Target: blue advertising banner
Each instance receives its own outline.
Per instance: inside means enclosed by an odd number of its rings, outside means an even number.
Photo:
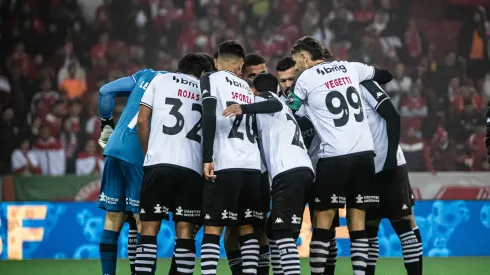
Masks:
[[[0,203],[0,259],[24,259],[61,258],[77,259],[98,258],[98,249],[99,237],[103,229],[104,219],[104,211],[97,208],[95,202],[77,203],[22,202],[24,203]],[[490,201],[423,201],[417,203],[415,210],[417,222],[422,234],[424,242],[424,256],[490,256]],[[386,219],[381,225],[379,234],[380,256],[401,257],[401,249],[399,240]],[[158,257],[171,257],[173,249],[175,235],[172,222],[163,222],[158,241]],[[349,240],[345,230],[346,220],[342,217],[341,226],[337,231],[339,251],[339,256],[349,256]],[[298,242],[300,252],[302,256],[308,256],[309,238],[311,237],[308,214],[305,219],[301,236]],[[121,233],[119,244],[119,257],[123,258],[127,257],[127,240],[128,228],[126,224]],[[196,246],[200,247],[202,236],[202,230],[196,238]],[[222,248],[222,256],[226,255]]]

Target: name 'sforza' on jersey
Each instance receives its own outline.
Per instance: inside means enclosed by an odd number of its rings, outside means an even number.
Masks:
[[[146,90],[141,100],[140,104],[152,109],[150,134],[147,153],[144,162],[144,167],[161,164],[168,164],[194,170],[202,175],[202,148],[201,144],[202,140],[202,101],[200,87],[196,78],[188,75],[176,73],[168,73],[155,77]]]
[[[261,170],[260,154],[255,139],[252,124],[254,118],[252,114],[240,115],[231,118],[222,116],[223,111],[229,106],[235,104],[249,104],[254,103],[254,97],[248,84],[243,80],[231,72],[224,70],[201,76],[201,87],[203,98],[203,105],[207,99],[216,101],[216,127],[212,151],[215,171],[230,169],[236,169]]]
[[[298,78],[292,92],[292,97],[303,103],[306,113],[315,127],[321,141],[319,157],[326,158],[373,151],[373,143],[360,94],[360,82],[372,79],[375,73],[374,67],[355,62],[335,61],[320,63],[304,71]]]

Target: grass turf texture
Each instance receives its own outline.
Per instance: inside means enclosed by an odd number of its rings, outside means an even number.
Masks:
[[[56,275],[60,274],[67,275],[93,275],[101,273],[99,261],[95,260],[27,260],[25,261],[0,261],[0,274],[5,275]],[[450,258],[424,258],[424,275],[477,275],[490,274],[490,257],[452,257]],[[401,275],[406,274],[404,268],[402,258],[383,258],[379,260],[376,271],[377,275]],[[350,262],[350,258],[339,258],[335,275],[352,275]],[[159,259],[156,274],[162,275],[167,274],[170,266],[170,259]],[[129,264],[128,260],[119,260],[117,267],[117,275],[129,275]],[[226,261],[221,260],[219,265],[217,274],[220,275],[230,274]],[[308,262],[308,259],[302,259],[302,270],[301,274],[310,274]],[[194,274],[201,274],[197,267]]]

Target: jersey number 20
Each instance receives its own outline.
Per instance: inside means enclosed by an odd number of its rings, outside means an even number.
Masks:
[[[347,88],[346,95],[347,99],[338,91],[330,91],[325,99],[326,106],[329,111],[334,115],[342,114],[341,118],[333,119],[333,120],[336,127],[340,127],[344,126],[348,123],[349,117],[349,106],[354,109],[359,110],[357,114],[354,113],[355,120],[358,122],[363,122],[364,116],[362,106],[360,100],[361,100],[358,91],[353,87],[351,86]],[[334,99],[336,99],[341,103],[334,107],[334,105]],[[354,102],[353,95],[357,95],[357,102]]]
[[[173,105],[169,113],[169,114],[175,117],[177,121],[174,126],[170,127],[163,125],[162,130],[163,133],[169,135],[175,135],[179,133],[183,130],[185,121],[183,115],[179,111],[183,104],[181,100],[176,98],[171,98],[167,97],[164,104]],[[186,138],[190,139],[199,143],[201,142],[201,136],[198,135],[199,130],[201,130],[202,126],[202,117],[199,120],[187,134]],[[192,106],[192,111],[197,111],[202,116],[202,105],[194,103]]]
[[[236,115],[235,120],[234,119],[232,128],[229,133],[228,138],[240,138],[238,139],[244,140],[244,134],[240,132],[239,133],[239,128],[243,119],[243,115]],[[254,143],[254,136],[250,125],[251,115],[247,113],[246,118],[246,131],[247,139],[252,143]],[[227,101],[226,103],[228,107],[229,106],[238,103],[231,101]]]

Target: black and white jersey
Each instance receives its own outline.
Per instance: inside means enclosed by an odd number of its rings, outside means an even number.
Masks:
[[[388,146],[387,123],[379,113],[378,108],[383,104],[391,104],[389,96],[385,92],[376,82],[373,81],[369,84],[364,84],[360,86],[362,99],[364,104],[364,111],[367,117],[372,135],[373,139],[375,156],[375,169],[376,173],[382,171],[387,157],[388,150]],[[398,166],[405,165],[406,161],[400,146],[398,146],[396,156]]]
[[[302,100],[306,113],[311,120],[321,140],[319,158],[327,158],[347,155],[368,152],[373,152],[373,143],[369,127],[359,93],[361,81],[373,79],[375,72],[374,67],[355,62],[335,61],[321,63],[306,70],[298,77],[293,90],[295,96]]]
[[[259,133],[259,138],[262,150],[269,173],[272,179],[284,172],[290,171],[294,169],[303,168],[307,168],[313,171],[311,161],[307,153],[306,147],[303,140],[299,126],[291,110],[282,102],[283,107],[281,111],[269,114],[257,114],[257,126]],[[278,96],[269,92],[265,92],[255,97],[255,102],[259,102],[274,98],[280,100]]]
[[[203,134],[205,139],[203,147],[205,158],[212,157],[215,171],[235,169],[240,170],[261,170],[260,153],[255,138],[252,125],[254,118],[252,114],[241,115],[230,118],[222,116],[223,111],[229,106],[233,104],[250,104],[254,103],[254,97],[248,84],[234,73],[224,70],[201,76],[201,88],[203,99],[203,116],[215,116],[215,129],[207,129],[207,125],[203,125]],[[213,140],[212,144],[207,144],[208,137]],[[215,103],[215,108],[207,106],[214,106]]]
[[[150,134],[147,153],[144,160],[144,166],[149,166],[161,164],[168,164],[191,169],[202,175],[201,115],[202,110],[199,80],[191,76],[177,73],[165,73],[157,76],[151,81],[144,94],[141,100],[141,104],[152,109]]]

